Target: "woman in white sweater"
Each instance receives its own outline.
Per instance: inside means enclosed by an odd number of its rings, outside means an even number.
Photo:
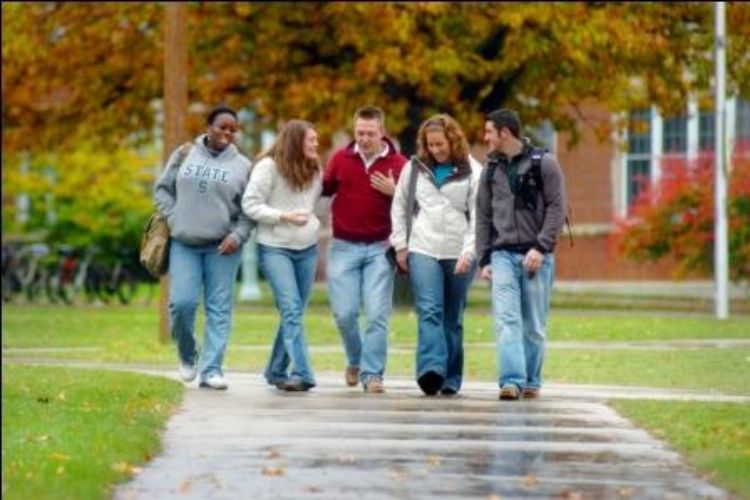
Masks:
[[[399,267],[408,270],[415,298],[415,307],[418,319],[418,341],[416,357],[417,383],[426,395],[455,395],[461,388],[463,365],[463,316],[468,288],[475,273],[476,265],[474,238],[475,202],[481,167],[468,153],[468,143],[457,122],[447,115],[439,114],[428,119],[420,127],[417,138],[417,153],[404,168],[399,179],[392,206],[392,228],[391,243],[395,249]],[[416,175],[414,187],[415,206],[408,208],[409,188],[412,175]],[[412,233],[407,235],[407,218],[413,221]]]
[[[320,223],[312,210],[321,193],[322,184],[317,135],[312,124],[302,120],[291,120],[281,130],[276,141],[270,149],[261,155],[253,170],[242,200],[242,207],[247,216],[257,222],[257,238],[261,271],[272,287],[280,317],[280,322],[265,375],[269,384],[286,391],[306,391],[315,386],[303,324],[304,312],[315,275],[317,260],[317,245]]]

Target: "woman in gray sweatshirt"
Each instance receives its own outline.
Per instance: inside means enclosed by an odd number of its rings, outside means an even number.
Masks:
[[[307,391],[315,385],[303,324],[303,315],[314,279],[317,262],[317,245],[320,223],[312,210],[321,193],[322,184],[317,135],[312,124],[302,120],[290,120],[283,128],[271,149],[262,155],[255,167],[242,200],[242,206],[246,214],[258,223],[257,237],[261,270],[272,287],[280,317],[280,322],[265,375],[268,383],[286,391]]]
[[[169,262],[170,291],[169,302],[171,335],[177,344],[180,361],[179,374],[183,382],[192,382],[200,372],[200,387],[221,390],[228,388],[223,376],[222,366],[230,332],[235,282],[240,260],[242,245],[250,234],[253,224],[242,211],[241,198],[249,178],[251,162],[239,152],[233,143],[238,127],[237,113],[229,107],[219,105],[208,114],[206,132],[195,139],[194,143],[181,146],[170,157],[165,170],[155,185],[154,198],[160,212],[168,221],[171,239]],[[204,347],[202,353],[194,332],[195,319],[199,295],[203,291],[206,316]]]

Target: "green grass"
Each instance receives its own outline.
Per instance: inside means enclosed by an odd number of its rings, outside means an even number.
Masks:
[[[618,400],[610,402],[612,406],[639,426],[649,429],[654,435],[667,441],[712,481],[730,490],[744,498],[750,498],[750,404],[686,402],[636,401]]]
[[[157,339],[158,312],[156,308],[111,306],[105,307],[82,307],[3,305],[2,347],[64,347],[105,346],[117,339],[149,342]],[[750,316],[735,316],[725,321],[718,321],[709,316],[663,315],[577,312],[552,310],[548,336],[551,341],[626,341],[729,338],[750,338]],[[272,307],[239,305],[236,309],[231,342],[241,344],[263,344],[270,343],[278,323],[278,315]],[[307,311],[305,321],[311,345],[338,343],[339,339],[332,316],[328,308],[314,307]],[[489,310],[481,308],[469,308],[465,316],[465,343],[492,342],[494,338]],[[393,344],[414,344],[416,337],[416,317],[412,311],[398,308],[391,317],[389,341]],[[204,319],[200,313],[196,324],[201,327]]]
[[[123,363],[175,364],[175,350],[171,344],[161,344],[157,337],[157,311],[153,308],[134,307],[76,308],[57,306],[4,306],[2,321],[2,348],[95,347],[97,351],[44,352],[37,354],[5,352],[6,357],[35,357],[90,360]],[[575,383],[637,385],[656,387],[715,390],[738,394],[750,394],[750,348],[712,349],[652,350],[560,349],[550,348],[546,362],[545,377],[547,381]],[[724,322],[701,316],[645,316],[616,314],[562,313],[552,311],[550,340],[575,341],[606,341],[747,338],[750,331],[750,317],[736,317]],[[273,308],[240,306],[237,311],[227,359],[227,369],[261,370],[265,365],[278,320]],[[495,347],[473,346],[471,344],[492,342],[491,321],[487,311],[468,311],[465,320],[466,378],[488,381],[496,379]],[[397,310],[391,321],[390,346],[409,349],[409,354],[391,352],[388,361],[388,374],[411,376],[414,371],[415,318],[412,311]],[[310,345],[340,345],[340,340],[330,313],[326,308],[312,308],[305,318]],[[315,371],[341,371],[345,361],[342,349],[331,353],[314,351],[311,356]],[[245,345],[259,346],[259,350],[241,349]],[[198,315],[198,332],[202,331],[202,316]]]
[[[183,390],[181,384],[161,378],[125,373],[45,367],[4,365],[2,370],[2,496],[9,499],[48,498],[107,498],[111,496],[110,484],[130,478],[135,466],[149,459],[160,450],[159,432],[179,401]]]
[[[56,497],[107,496],[105,484],[125,478],[128,467],[145,459],[157,449],[155,433],[134,451],[104,458],[100,469],[77,472],[80,449],[57,448],[62,430],[90,416],[92,403],[84,405],[82,401],[98,401],[102,413],[115,415],[107,428],[110,434],[129,400],[112,388],[143,394],[153,393],[135,388],[130,375],[80,371],[43,372],[42,378],[28,376],[27,368],[3,365],[3,496],[19,498],[45,496],[40,486],[49,483]],[[176,356],[173,344],[160,344],[157,337],[158,313],[155,307],[83,307],[4,305],[2,320],[2,348],[96,347],[96,351],[46,352],[35,354],[5,351],[5,359],[34,357],[175,365]],[[548,351],[544,377],[547,382],[630,385],[705,390],[750,395],[750,348],[719,349],[713,348],[670,350],[592,349],[552,349]],[[627,401],[615,401],[613,406],[674,445],[700,470],[715,476],[717,483],[748,497],[748,428],[750,405]],[[549,338],[554,341],[595,342],[729,338],[750,338],[750,316],[735,316],[727,321],[718,321],[709,316],[552,309]],[[227,370],[263,370],[279,318],[266,295],[265,304],[238,305],[227,360]],[[496,381],[495,347],[470,344],[493,343],[491,319],[486,303],[473,302],[465,317],[465,377],[472,380]],[[317,290],[305,320],[310,345],[335,346],[333,352],[312,351],[315,372],[342,372],[345,362],[338,335],[324,296]],[[416,319],[412,311],[398,308],[391,319],[390,346],[408,350],[389,353],[387,374],[413,377]],[[164,387],[174,392],[150,399],[162,403],[161,411],[150,415],[162,425],[171,401],[176,401],[180,385],[164,381]],[[82,393],[99,395],[78,398],[77,409],[82,416],[74,417],[73,391],[55,384],[86,385]],[[57,423],[58,412],[49,412],[54,407],[69,407],[68,423]],[[13,411],[39,414],[40,418],[12,415]],[[15,428],[6,424],[26,420],[31,424]],[[199,313],[198,332],[202,331],[203,317]],[[131,441],[131,436],[121,436],[114,438]],[[79,485],[70,476],[81,476]],[[94,435],[95,443],[106,438]],[[105,401],[116,408],[105,409]]]

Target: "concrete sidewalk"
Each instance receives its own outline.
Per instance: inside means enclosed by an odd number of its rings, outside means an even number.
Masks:
[[[572,386],[548,386],[539,401],[498,402],[495,384],[474,382],[466,385],[460,397],[424,397],[411,379],[387,379],[387,394],[371,395],[345,387],[341,375],[318,376],[318,386],[308,393],[285,393],[266,385],[259,374],[228,373],[229,389],[226,393],[196,388],[193,383],[186,391],[183,405],[166,427],[163,454],[152,461],[130,482],[117,488],[116,499],[357,498],[509,498],[520,497],[597,498],[726,498],[727,494],[701,479],[685,466],[678,454],[605,406],[601,394],[577,392]],[[175,377],[175,373],[141,367],[138,371]]]

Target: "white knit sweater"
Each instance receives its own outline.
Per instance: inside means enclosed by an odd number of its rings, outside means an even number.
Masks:
[[[320,222],[313,212],[314,207],[321,194],[322,188],[322,180],[320,175],[316,175],[311,185],[303,191],[293,190],[279,172],[273,159],[266,156],[254,166],[247,186],[242,199],[242,207],[247,216],[257,222],[257,242],[264,245],[300,250],[317,243]],[[305,226],[297,226],[289,222],[281,222],[281,213],[293,211],[304,211],[311,214]]]

